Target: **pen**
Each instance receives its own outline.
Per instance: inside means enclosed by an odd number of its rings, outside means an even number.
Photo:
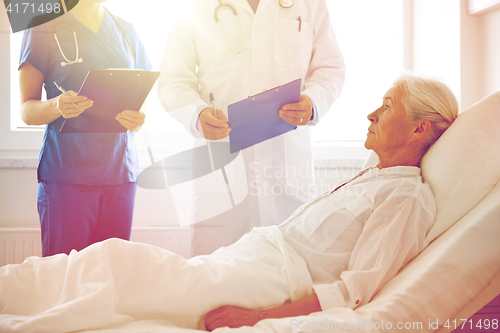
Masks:
[[[217,118],[217,112],[215,106],[215,102],[213,93],[210,93],[209,98],[212,105],[213,114],[214,118],[218,119]]]
[[[233,207],[235,207],[235,205],[231,188],[230,188],[228,180],[227,175],[223,166],[222,165],[221,169],[228,192],[232,206]],[[213,112],[213,116],[217,119],[217,114],[215,106],[215,102],[213,93],[210,93],[209,98],[212,105]],[[208,148],[210,161],[211,163],[212,171],[215,171],[214,163],[210,143],[208,143]]]
[[[210,99],[210,101],[212,104],[213,115],[216,119],[217,117],[217,113],[215,107],[215,102],[213,93],[210,93],[209,97]]]
[[[300,15],[298,18],[299,27],[298,31],[301,32],[301,25],[302,21]]]
[[[58,90],[62,92],[65,96],[70,96],[68,92],[61,86],[55,81],[54,80],[54,85],[56,86]],[[74,106],[78,108],[79,108],[78,105],[76,105],[73,101]]]

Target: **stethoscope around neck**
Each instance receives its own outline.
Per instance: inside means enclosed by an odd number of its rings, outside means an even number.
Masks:
[[[79,48],[76,31],[68,24],[64,24],[60,22],[54,26],[53,32],[56,43],[61,54],[65,61],[60,62],[62,67],[63,67],[75,64],[83,63],[83,59],[79,55]],[[63,51],[61,46],[57,35],[59,29],[64,27],[68,27],[67,28],[72,31],[75,45],[75,60],[70,60],[68,59]],[[126,35],[123,29],[114,15],[106,9],[106,10],[112,17],[116,23],[122,33],[122,34],[126,41],[130,51],[131,55],[135,58],[135,54],[131,45],[130,41]]]
[[[66,24],[59,24],[55,29],[54,33],[54,37],[57,45],[61,54],[65,61],[61,62],[61,66],[63,67],[83,62],[83,59],[79,57],[79,48],[77,38],[77,34],[75,30],[70,26]],[[66,56],[62,49],[57,35],[59,29],[63,27],[66,27],[72,31],[75,44],[75,52],[76,50],[75,60],[69,60]]]

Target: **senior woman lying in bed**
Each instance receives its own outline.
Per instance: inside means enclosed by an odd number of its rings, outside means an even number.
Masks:
[[[422,181],[419,167],[422,156],[456,118],[458,111],[457,102],[450,89],[438,81],[406,75],[399,78],[384,96],[382,106],[367,116],[370,121],[365,147],[376,151],[380,161],[376,167],[364,170],[351,180],[317,197],[297,210],[280,226],[257,228],[229,247],[220,249],[208,256],[195,257],[188,260],[168,251],[148,245],[111,240],[96,244],[80,252],[40,259],[29,259],[23,264],[0,268],[0,331],[72,331],[111,327],[137,320],[165,318],[182,327],[204,328],[251,326],[263,319],[304,315],[334,307],[347,307],[352,309],[369,302],[372,296],[423,248],[423,240],[435,220],[435,203],[429,186]]]

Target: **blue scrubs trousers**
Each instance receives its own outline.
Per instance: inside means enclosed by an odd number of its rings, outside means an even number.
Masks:
[[[74,249],[79,251],[91,244],[110,238],[120,238],[126,240],[130,239],[134,203],[136,188],[136,183],[129,183],[114,185],[84,185],[60,183],[45,181],[40,181],[38,191],[38,211],[40,218],[42,237],[42,253],[44,257],[60,253],[68,253]]]

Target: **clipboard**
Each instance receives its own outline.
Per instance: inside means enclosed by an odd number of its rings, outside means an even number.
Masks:
[[[229,135],[229,140],[231,144],[231,153],[235,153],[234,149],[244,149],[252,146],[258,143],[268,140],[297,128],[297,126],[288,123],[279,116],[278,112],[284,104],[293,103],[300,101],[301,83],[301,78],[288,83],[270,88],[262,92],[235,103],[228,105],[228,121],[231,128]]]
[[[160,72],[156,71],[130,70],[128,69],[110,69],[106,70],[91,70],[87,75],[78,94],[85,96],[94,101],[94,105],[75,118],[66,119],[60,129],[61,133],[118,133],[128,131],[115,118],[117,114],[125,110],[139,110],[159,76]]]

